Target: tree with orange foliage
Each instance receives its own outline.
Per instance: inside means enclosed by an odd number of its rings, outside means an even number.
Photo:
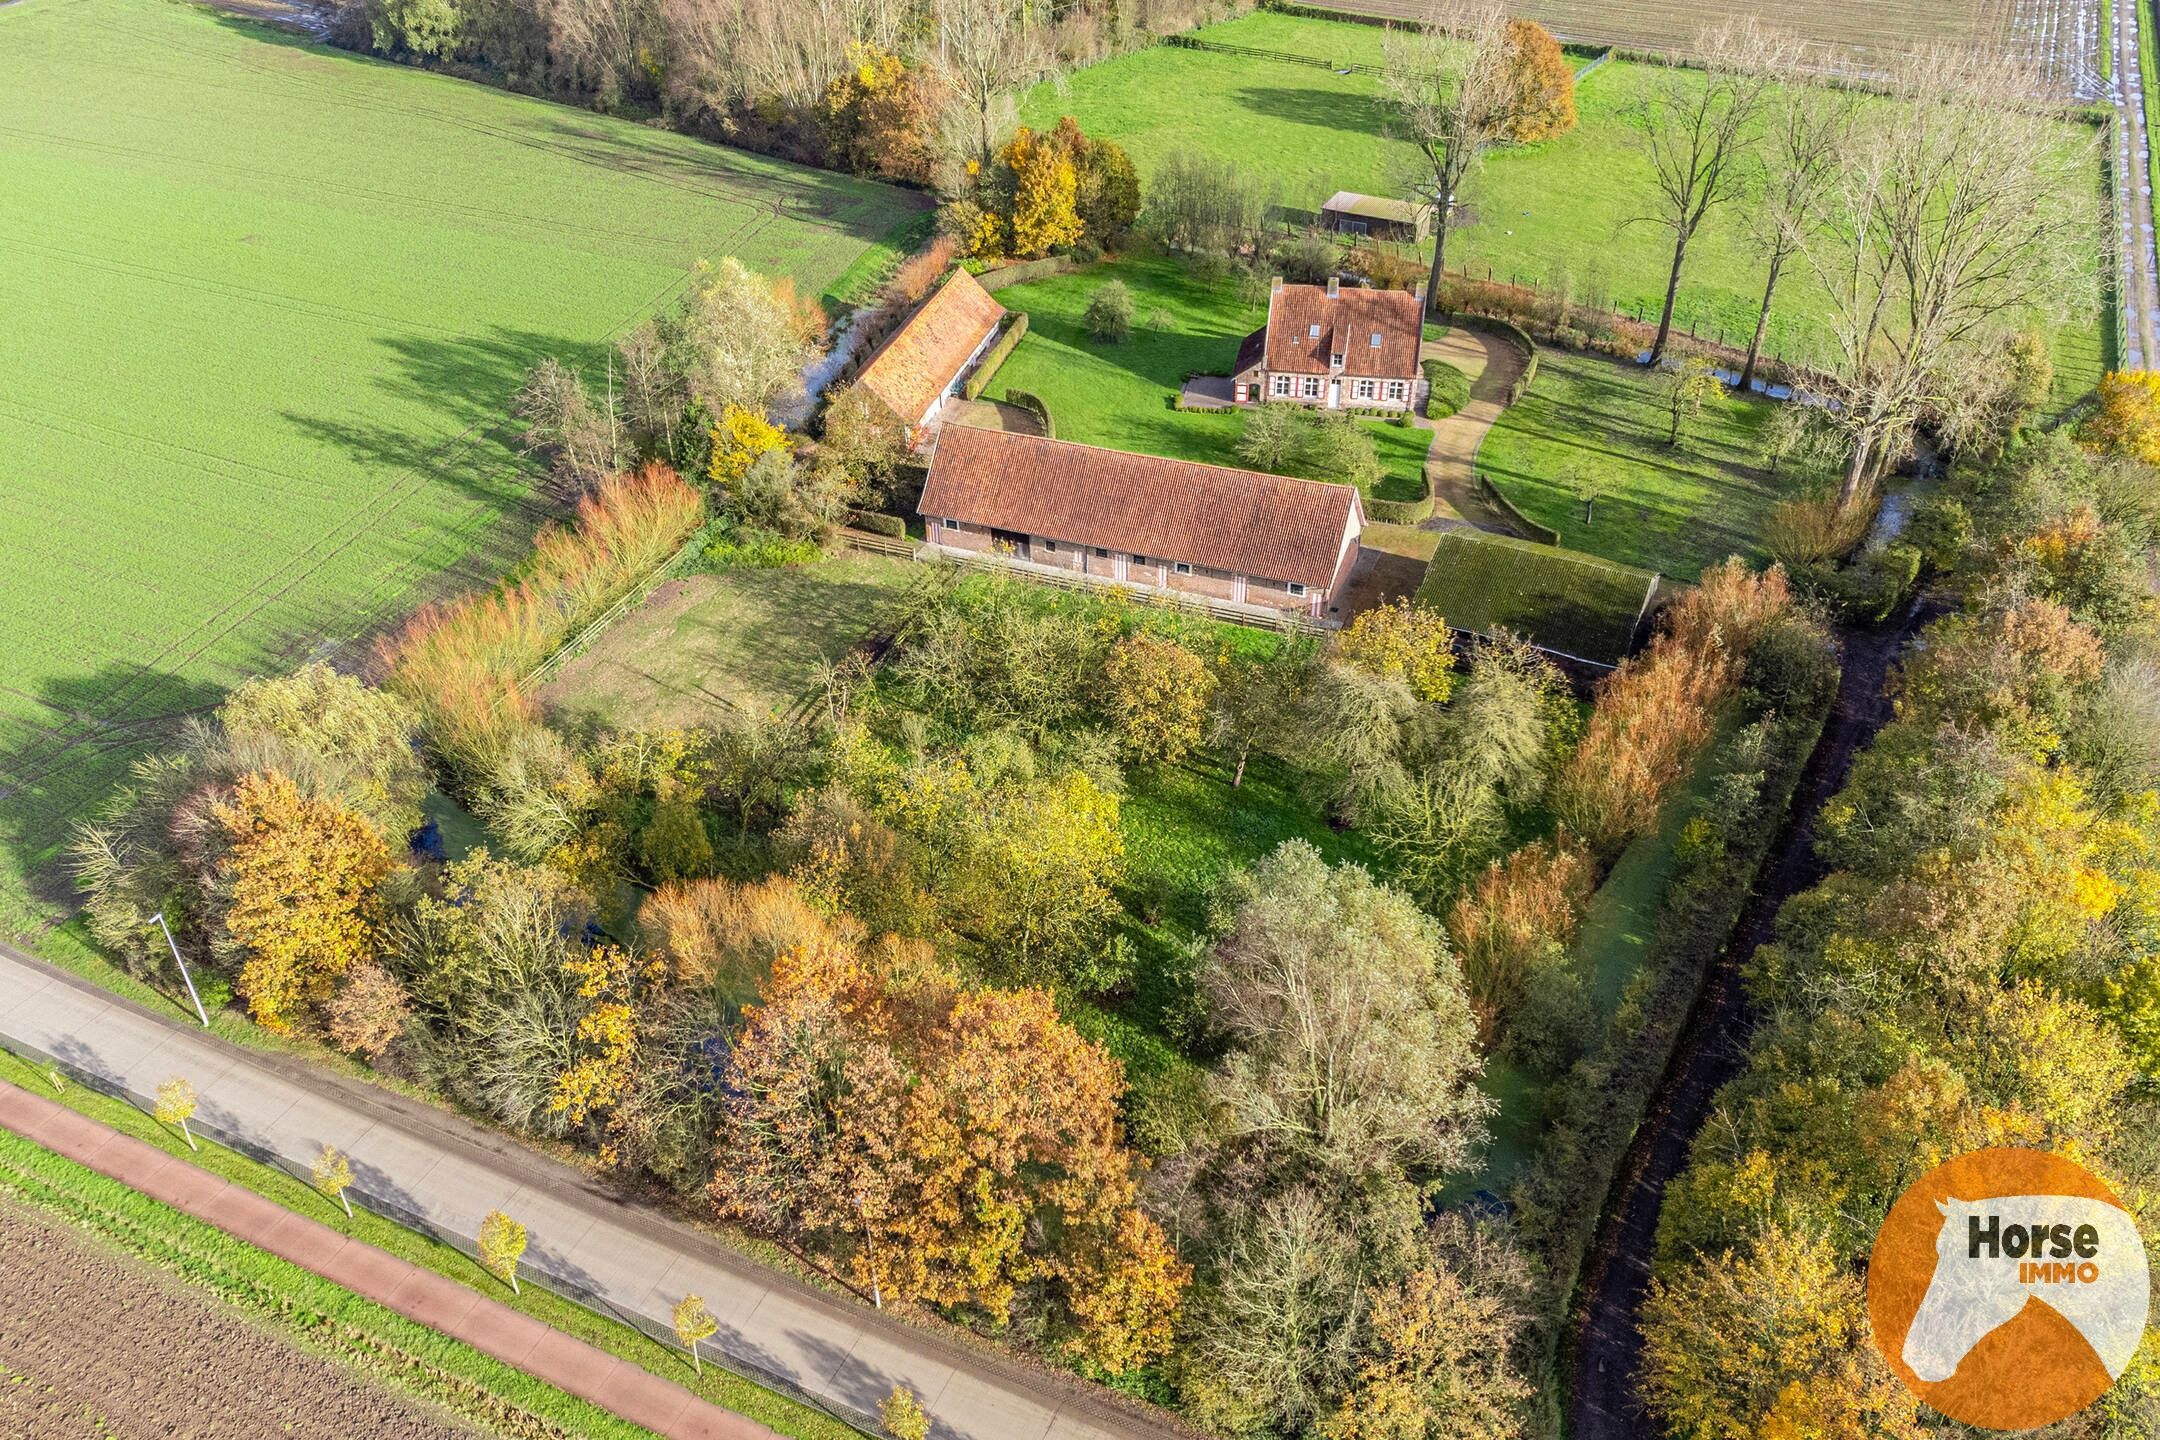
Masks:
[[[1603,682],[1582,741],[1557,778],[1554,802],[1562,821],[1596,851],[1614,851],[1655,824],[1659,803],[1700,755],[1712,732],[1716,710],[1737,688],[1742,659],[1765,629],[1794,605],[1780,567],[1758,575],[1732,559],[1705,572],[1698,586],[1668,609],[1665,625],[1646,651],[1631,658]]]
[[[1577,122],[1574,71],[1554,37],[1540,23],[1524,18],[1511,18],[1506,28],[1502,62],[1515,99],[1507,108],[1507,138],[1520,144],[1553,138],[1574,128]]]
[[[999,161],[1010,173],[1014,190],[1010,215],[1010,252],[1020,258],[1045,256],[1052,248],[1080,240],[1084,228],[1077,212],[1077,174],[1072,156],[1049,135],[1039,136],[1023,125],[999,152]]]
[[[1488,865],[1449,911],[1445,924],[1462,963],[1465,986],[1478,1021],[1481,1043],[1490,1048],[1502,1020],[1520,1001],[1533,971],[1552,960],[1571,939],[1597,878],[1589,857],[1563,835],[1555,840],[1531,843]]]
[[[2097,407],[2078,432],[2081,443],[2105,455],[2138,459],[2148,464],[2160,464],[2160,372],[2146,370],[2108,372],[2097,389]]]
[[[856,1281],[888,1297],[979,1307],[1002,1321],[1022,1283],[1053,1281],[1075,1330],[1072,1347],[1108,1368],[1128,1368],[1163,1352],[1187,1274],[1154,1224],[1136,1209],[1135,1163],[1118,1130],[1122,1067],[1060,1020],[1047,991],[967,988],[923,948],[890,941],[871,963],[845,944],[809,945],[778,958],[735,1043],[728,1105],[716,1140],[722,1163],[708,1190],[719,1213],[843,1255]]]
[[[935,73],[868,44],[856,42],[849,45],[849,67],[831,82],[822,101],[829,161],[857,173],[917,184],[929,181],[938,120],[948,94]]]
[[[217,880],[226,897],[224,927],[229,947],[241,961],[236,987],[255,1021],[280,1032],[329,999],[340,976],[377,952],[385,912],[378,889],[392,870],[388,849],[364,819],[334,802],[305,795],[291,779],[275,771],[245,776],[235,785],[231,801],[212,810],[229,848],[218,865]]]

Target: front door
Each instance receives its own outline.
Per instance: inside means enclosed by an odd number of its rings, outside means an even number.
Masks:
[[[1338,379],[1332,379],[1329,383],[1329,389],[1327,403],[1328,408],[1339,408],[1341,404],[1342,382]]]

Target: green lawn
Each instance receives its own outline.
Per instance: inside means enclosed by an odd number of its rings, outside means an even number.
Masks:
[[[921,212],[920,197],[296,40],[206,9],[158,0],[26,0],[0,8],[0,416],[0,842],[0,921],[26,921],[19,882],[174,717],[211,705],[235,680],[336,648],[393,619],[460,571],[492,571],[518,552],[535,507],[501,412],[525,368],[546,353],[588,362],[603,341],[675,295],[698,259],[733,255],[819,293]]]
[[[1710,399],[1673,447],[1657,374],[1641,367],[1600,357],[1546,349],[1527,393],[1498,419],[1479,452],[1476,466],[1525,516],[1558,531],[1563,546],[1690,581],[1732,553],[1760,561],[1762,525],[1779,496],[1778,486],[1761,466],[1762,433],[1776,402],[1725,394]],[[1578,483],[1603,485],[1587,522]]]
[[[1180,147],[1208,149],[1232,158],[1277,188],[1282,204],[1309,212],[1336,189],[1393,194],[1411,157],[1406,144],[1388,138],[1379,77],[1246,56],[1156,46],[1117,57],[1031,92],[1022,107],[1025,121],[1043,127],[1065,114],[1127,146],[1144,179],[1163,156]],[[1654,72],[1646,65],[1617,59],[1599,68],[1577,93],[1581,124],[1567,136],[1494,154],[1462,191],[1475,221],[1450,238],[1450,265],[1546,285],[1565,273],[1579,301],[1605,293],[1616,308],[1641,311],[1660,304],[1670,264],[1670,247],[1656,227],[1628,222],[1645,212],[1649,168],[1634,147],[1623,113]],[[1762,286],[1758,247],[1749,242],[1738,209],[1714,214],[1692,248],[1678,316],[1707,333],[1741,340],[1752,328]],[[1385,32],[1378,27],[1260,12],[1194,31],[1201,38],[1349,63],[1379,64]],[[2076,301],[2079,317],[2055,337],[2059,400],[2066,402],[2094,386],[2102,369],[2102,292],[2097,280]],[[1820,302],[1811,278],[1797,275],[1783,286],[1768,338],[1772,353],[1802,350],[1818,336],[1807,315]],[[2092,127],[2065,124],[2066,142],[2095,143]],[[2092,160],[2093,196],[2102,196],[2098,149]]]
[[[465,1252],[369,1212],[356,1202],[352,1218],[310,1185],[278,1168],[203,1139],[193,1152],[178,1133],[123,1101],[68,1080],[56,1093],[44,1068],[0,1049],[0,1079],[38,1092],[331,1228],[444,1276],[798,1440],[854,1440],[856,1429],[714,1366],[698,1378],[682,1350],[531,1283],[514,1295]],[[426,1328],[419,1326],[116,1183],[0,1131],[0,1184],[21,1192],[25,1175],[87,1209],[82,1217],[160,1264],[175,1256],[189,1277],[222,1289],[222,1276],[264,1277],[281,1294],[424,1357],[431,1363],[581,1435],[642,1437],[649,1433]]]
[[[1045,402],[1061,439],[1223,465],[1239,465],[1236,450],[1244,416],[1234,411],[1175,411],[1170,405],[1191,373],[1229,374],[1241,339],[1265,322],[1265,299],[1247,300],[1234,280],[1207,281],[1174,259],[1135,257],[1000,290],[997,297],[1007,308],[1029,314],[1029,332],[994,376],[985,394],[1000,399],[1008,387],[1030,392]],[[1372,498],[1412,501],[1425,497],[1423,465],[1431,434],[1415,427],[1368,420],[1386,476],[1372,489]],[[1136,318],[1131,338],[1112,344],[1088,336],[1081,320],[1094,291],[1112,280],[1122,281],[1133,291]]]
[[[547,707],[563,716],[625,726],[695,725],[739,715],[784,711],[810,687],[820,662],[837,657],[876,628],[912,585],[927,583],[934,572],[903,559],[844,551],[815,565],[771,569],[744,569],[667,581],[641,606],[620,618],[581,655],[567,662],[540,694]]]
[[[1502,629],[1564,653],[1604,663],[1616,663],[1626,653],[1652,577],[1646,572],[1556,547],[1459,528],[1440,535],[1416,602],[1436,610],[1456,628],[1487,634]]]

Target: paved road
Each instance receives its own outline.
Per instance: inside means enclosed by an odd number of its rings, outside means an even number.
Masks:
[[[2140,5],[2134,0],[2120,0],[2113,6],[2115,61],[2116,153],[2113,168],[2116,177],[2120,303],[2123,331],[2120,340],[2122,366],[2132,369],[2160,366],[2160,267],[2156,261],[2153,204],[2138,39]]]
[[[1172,1427],[1053,1375],[1040,1373],[819,1290],[757,1262],[654,1210],[624,1202],[588,1176],[451,1115],[287,1057],[255,1053],[148,1011],[0,945],[0,1042],[58,1062],[85,1079],[147,1105],[161,1082],[177,1074],[190,1079],[201,1098],[195,1126],[208,1135],[303,1173],[326,1143],[351,1156],[355,1199],[469,1249],[482,1214],[500,1207],[528,1226],[527,1274],[602,1311],[668,1337],[671,1307],[685,1292],[702,1294],[721,1326],[710,1347],[732,1367],[853,1417],[867,1417],[898,1382],[924,1398],[941,1440],[1171,1440]]]

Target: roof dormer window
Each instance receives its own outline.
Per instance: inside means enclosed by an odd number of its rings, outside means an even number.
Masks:
[[[1339,351],[1331,355],[1331,365],[1338,368],[1343,366],[1345,362],[1345,355]]]

